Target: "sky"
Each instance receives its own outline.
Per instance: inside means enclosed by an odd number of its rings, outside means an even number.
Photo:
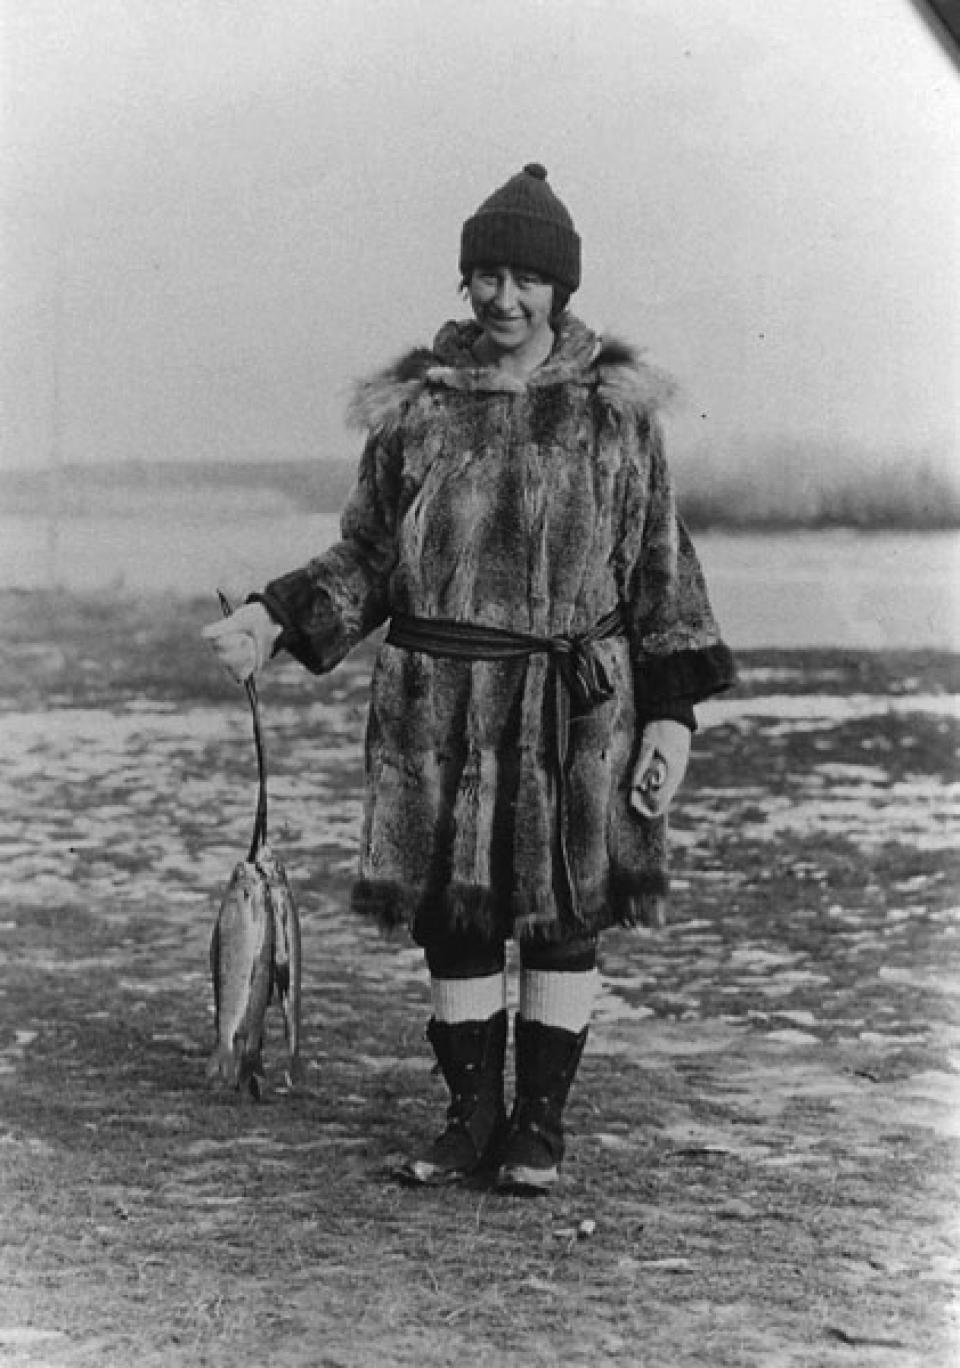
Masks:
[[[542,161],[583,237],[583,284],[573,307],[590,325],[638,344],[680,384],[676,440],[731,450],[739,441],[804,440],[960,456],[960,69],[910,0],[839,6],[829,0],[149,0],[0,0],[0,469],[65,462],[353,457],[357,446],[342,417],[352,381],[429,339],[445,318],[466,314],[456,274],[460,226],[482,199],[529,160]]]

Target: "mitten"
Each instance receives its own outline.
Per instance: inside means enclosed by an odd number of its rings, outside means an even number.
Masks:
[[[241,606],[229,616],[210,624],[202,629],[202,635],[211,647],[222,665],[237,682],[243,683],[268,662],[281,629],[259,602],[253,602]]]
[[[691,731],[685,724],[670,719],[661,719],[648,722],[644,727],[631,779],[630,804],[635,811],[647,818],[659,817],[665,813],[677,791],[686,771],[691,743]]]

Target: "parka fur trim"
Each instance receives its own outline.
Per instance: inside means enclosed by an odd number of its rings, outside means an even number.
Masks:
[[[508,660],[464,660],[382,642],[373,675],[365,745],[366,796],[355,906],[387,925],[403,924],[423,943],[448,936],[553,940],[610,926],[655,922],[668,886],[667,820],[641,820],[629,805],[630,776],[643,726],[652,718],[689,716],[693,704],[731,684],[734,664],[715,622],[695,549],[678,514],[658,416],[673,392],[669,381],[624,342],[602,340],[576,319],[565,315],[551,356],[523,383],[477,361],[472,350],[481,333],[474,321],[446,323],[430,348],[419,348],[356,388],[349,416],[366,434],[356,487],[342,515],[340,541],[299,569],[265,586],[261,599],[284,628],[283,645],[311,670],[323,672],[394,614],[479,624],[539,638],[578,635],[617,609],[624,631],[595,643],[611,696],[573,717],[562,777],[557,768],[555,691],[560,686],[550,654],[538,651]]]
[[[635,698],[638,714],[644,715],[648,704],[652,716],[656,715],[660,702],[668,698],[677,702],[689,700],[699,701],[727,688],[732,681],[735,668],[732,653],[724,643],[717,644],[695,650],[682,650],[659,656],[648,653],[644,659],[644,668],[641,675],[636,681]]]
[[[392,365],[356,386],[347,410],[347,424],[360,431],[389,433],[396,428],[406,408],[430,386],[475,393],[521,393],[576,382],[595,392],[606,407],[621,415],[629,411],[653,414],[665,408],[675,395],[675,384],[667,374],[646,362],[638,350],[617,339],[600,339],[574,317],[567,314],[560,327],[552,356],[528,381],[519,380],[497,368],[477,363],[471,352],[482,331],[472,322],[450,322],[439,334],[434,349],[415,348]]]
[[[514,935],[522,939],[556,940],[565,930],[557,919],[553,893],[546,894],[544,907],[537,908],[529,898],[517,898],[507,905],[498,903],[489,890],[466,885],[452,885],[430,897],[413,894],[410,888],[396,882],[361,879],[354,881],[351,898],[352,910],[375,920],[386,933],[408,927],[417,943],[425,947],[446,938],[453,932],[465,939],[472,935],[484,943]],[[662,911],[669,892],[669,880],[661,870],[645,874],[613,867],[603,896],[584,911],[584,929],[593,932],[615,926],[631,927],[661,925],[663,918]]]

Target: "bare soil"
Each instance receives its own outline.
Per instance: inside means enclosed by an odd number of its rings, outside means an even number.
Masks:
[[[559,1191],[534,1202],[476,1186],[419,1193],[394,1181],[397,1159],[436,1130],[445,1102],[423,1034],[430,1003],[416,951],[355,921],[346,909],[360,796],[360,755],[369,651],[320,682],[285,664],[263,679],[275,842],[298,896],[304,924],[307,1091],[283,1091],[280,1015],[269,1015],[267,1098],[258,1105],[208,1089],[203,1073],[214,1030],[206,950],[219,896],[249,837],[256,795],[253,749],[243,694],[222,677],[197,636],[216,603],[131,602],[34,593],[0,595],[0,853],[0,1364],[80,1368],[271,1364],[276,1368],[623,1365],[639,1368],[946,1368],[960,1361],[958,1186],[960,1051],[956,809],[959,659],[935,654],[747,653],[733,707],[702,729],[678,810],[672,924],[662,933],[611,933],[603,943],[604,994],[569,1108],[569,1151]]]

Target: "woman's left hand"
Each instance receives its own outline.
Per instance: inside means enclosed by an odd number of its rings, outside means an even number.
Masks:
[[[643,817],[652,818],[663,816],[682,782],[687,766],[691,743],[691,730],[683,724],[667,718],[648,722],[643,730],[638,753],[631,779],[630,806]]]

